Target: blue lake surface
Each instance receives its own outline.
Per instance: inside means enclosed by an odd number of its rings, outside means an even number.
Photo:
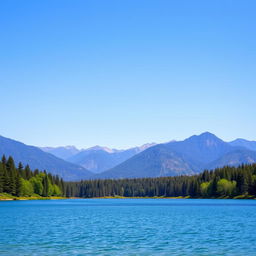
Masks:
[[[256,255],[256,200],[208,200],[194,199],[188,200],[174,199],[71,199],[69,200],[20,201],[0,202],[0,255],[139,255],[248,255]]]

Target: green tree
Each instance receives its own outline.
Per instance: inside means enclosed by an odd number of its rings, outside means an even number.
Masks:
[[[42,185],[43,183],[43,190],[42,194],[44,197],[48,197],[49,195],[49,180],[47,175],[45,174],[43,178]]]
[[[200,187],[201,195],[204,197],[208,197],[209,196],[209,192],[210,182],[204,182],[202,183],[201,183]]]
[[[217,196],[217,184],[219,179],[220,178],[215,175],[213,179],[210,184],[209,191],[209,195],[214,197]]]
[[[12,157],[10,156],[7,161],[6,164],[6,169],[8,173],[9,179],[9,189],[8,189],[10,194],[15,195],[16,195],[16,169],[14,161]]]
[[[0,192],[1,194],[4,190],[4,171],[2,162],[0,162]]]
[[[32,196],[34,192],[33,187],[33,186],[29,181],[22,178],[21,179],[21,196]]]
[[[34,177],[33,177],[29,180],[30,182],[33,186],[34,193],[35,193],[39,195],[43,195],[43,189],[42,178],[38,175]]]
[[[234,193],[236,186],[236,182],[234,181],[229,181],[225,179],[220,179],[217,184],[217,191],[218,195],[223,196],[230,196]]]
[[[53,186],[53,191],[52,195],[57,196],[61,196],[62,194],[62,192],[60,188],[59,189],[59,185],[58,187],[55,183]]]
[[[16,191],[15,192],[15,196],[20,196],[21,194],[21,188],[22,186],[20,174],[21,173],[17,172],[16,176],[16,180],[15,183],[16,181],[15,187]]]
[[[5,166],[6,164],[6,158],[4,154],[2,157],[2,161],[1,159],[3,165]]]
[[[30,168],[29,165],[26,165],[25,168],[24,173],[25,171],[25,179],[29,180],[32,176],[32,173]]]
[[[249,190],[250,194],[255,195],[256,195],[256,175],[252,175],[252,183],[250,187],[250,192]]]

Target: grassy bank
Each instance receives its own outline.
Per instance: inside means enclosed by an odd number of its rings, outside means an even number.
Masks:
[[[201,197],[192,197],[188,196],[184,197],[183,196],[173,197],[162,197],[164,196],[158,197],[132,197],[114,196],[99,197],[87,198],[84,199],[256,199],[256,197],[252,195],[238,195],[240,196],[230,197],[229,196],[223,197],[211,197],[207,198]]]
[[[132,197],[116,196],[107,196],[103,197],[94,197],[90,199],[187,199],[191,197],[186,196],[188,197],[181,197],[183,196],[175,197],[161,197],[163,196],[159,197]],[[91,198],[86,198],[89,199]]]
[[[36,195],[31,196],[23,197],[25,196],[19,197],[13,196],[9,194],[5,193],[0,193],[0,201],[4,201],[19,200],[44,200],[61,199],[66,199],[66,197],[57,197],[53,196],[49,197],[44,197],[34,194]]]
[[[70,198],[64,197],[58,197],[54,196],[48,197],[44,197],[37,195],[36,194],[32,196],[22,197],[16,197],[6,193],[0,193],[0,201],[22,200],[48,200],[71,199],[256,199],[256,197],[252,195],[241,195],[233,197],[224,197],[206,198],[200,197],[194,198],[188,197],[190,196],[182,197],[183,196],[175,197],[132,197],[114,196],[98,197],[88,198],[68,197]]]

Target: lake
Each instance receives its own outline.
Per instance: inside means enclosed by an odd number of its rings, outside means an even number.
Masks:
[[[233,255],[256,255],[256,200],[250,200],[167,199],[166,199],[70,199],[66,200],[20,201],[0,202],[0,255],[118,255]]]

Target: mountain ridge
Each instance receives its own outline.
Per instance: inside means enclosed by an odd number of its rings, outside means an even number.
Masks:
[[[74,146],[60,146],[58,147],[38,147],[45,152],[50,153],[55,156],[64,160],[65,160],[81,151]]]
[[[252,163],[256,162],[256,150],[253,150],[255,141],[249,141],[242,139],[238,139],[227,143],[208,131],[199,135],[194,135],[181,141],[171,141],[159,144],[154,143],[150,143],[124,150],[111,149],[107,147],[96,146],[86,149],[79,150],[75,146],[57,147],[43,147],[45,151],[56,151],[49,153],[45,152],[39,148],[0,136],[0,154],[11,155],[19,162],[30,165],[32,169],[46,170],[54,174],[58,174],[66,180],[95,179],[110,178],[114,179],[119,178],[132,178],[155,177],[189,175],[196,174],[206,169],[212,169],[226,165],[236,166],[242,164]],[[68,159],[66,161],[54,155],[54,154],[61,154]]]
[[[92,175],[89,171],[82,167],[65,161],[49,153],[43,151],[37,147],[27,145],[21,142],[4,137],[0,135],[0,155],[5,155],[6,157],[11,156],[15,159],[17,165],[19,161],[24,165],[28,164],[33,169],[46,170],[54,175],[58,175],[67,180],[78,180],[84,178],[88,178]]]
[[[188,174],[196,174],[210,167],[212,168],[220,167],[229,163],[229,165],[238,165],[242,163],[249,163],[256,162],[256,152],[250,150],[243,147],[230,145],[228,142],[225,142],[212,133],[206,132],[199,135],[194,135],[182,141],[177,141],[164,144],[159,144],[148,149],[136,155],[117,166],[98,175],[97,178],[120,178],[157,177],[162,176],[162,171],[169,176]],[[225,156],[230,158],[227,162],[223,157]],[[153,157],[156,161],[151,161]],[[162,151],[162,155],[158,154]],[[142,176],[140,172],[144,173]],[[138,159],[142,159],[139,162]]]
[[[230,142],[229,143],[230,145],[235,146],[239,146],[244,147],[251,150],[256,151],[256,141],[251,141],[240,138],[237,139]]]
[[[76,164],[80,165],[94,173],[100,173],[117,165],[125,161],[131,157],[156,144],[154,143],[149,143],[138,147],[134,147],[126,150],[119,150],[113,149],[109,150],[109,148],[97,146],[87,149],[83,150],[77,154],[67,159],[69,161]]]

